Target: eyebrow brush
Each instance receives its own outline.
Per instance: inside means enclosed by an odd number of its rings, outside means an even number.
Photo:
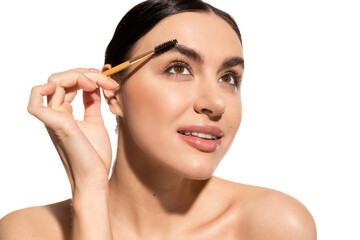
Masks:
[[[161,44],[155,47],[154,50],[149,51],[145,53],[135,57],[116,66],[103,72],[104,75],[109,76],[121,71],[129,67],[134,64],[144,60],[155,54],[160,54],[165,52],[169,50],[175,46],[178,42],[175,38],[174,40],[168,41]]]

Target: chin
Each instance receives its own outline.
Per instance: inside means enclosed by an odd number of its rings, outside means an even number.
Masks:
[[[184,169],[181,169],[181,173],[180,174],[189,179],[198,180],[206,180],[210,178],[213,174],[218,164],[215,164],[213,160],[209,159],[200,159],[202,160],[197,159],[199,160],[194,160],[188,163]]]

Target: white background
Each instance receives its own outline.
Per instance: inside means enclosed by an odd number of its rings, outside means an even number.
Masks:
[[[295,197],[307,206],[316,220],[319,239],[360,239],[360,175],[357,163],[360,159],[360,69],[359,65],[360,47],[360,10],[355,0],[329,1],[312,0],[294,1],[253,1],[208,1],[233,15],[242,31],[246,68],[242,87],[243,103],[243,121],[236,139],[229,153],[220,165],[215,175],[234,181],[277,189]],[[102,67],[105,49],[119,20],[137,1],[52,1],[23,1],[3,1],[0,5],[1,42],[0,46],[1,78],[0,102],[1,106],[0,143],[0,217],[16,209],[59,201],[70,197],[70,187],[61,163],[43,125],[26,111],[31,86],[45,83],[50,73],[77,67]],[[115,144],[115,120],[104,104],[103,113]],[[81,106],[75,108],[81,117]]]

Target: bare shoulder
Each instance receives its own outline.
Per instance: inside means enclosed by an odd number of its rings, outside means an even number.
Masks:
[[[257,239],[290,239],[295,240],[299,239],[316,240],[316,229],[314,220],[312,216],[305,206],[298,200],[284,193],[272,189],[236,183],[224,180],[219,180],[223,186],[223,189],[231,189],[231,193],[233,204],[233,211],[238,212],[239,218],[239,224],[238,229],[242,229],[241,235],[248,238]],[[241,226],[247,226],[244,228]]]
[[[70,234],[71,212],[70,199],[65,201],[48,205],[27,208],[15,211],[7,215],[0,220],[0,240],[27,239],[45,239],[49,240],[56,239],[69,239]]]
[[[284,193],[270,189],[254,187],[254,194],[250,199],[251,201],[246,203],[252,211],[249,215],[251,214],[253,221],[252,226],[258,226],[258,228],[253,230],[252,234],[260,237],[263,239],[299,239],[316,240],[316,229],[314,220],[307,208],[300,202],[294,198]]]

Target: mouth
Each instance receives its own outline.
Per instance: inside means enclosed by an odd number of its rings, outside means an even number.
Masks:
[[[216,140],[220,138],[221,137],[219,137],[209,134],[197,132],[182,132],[178,131],[178,133],[179,133],[186,136],[193,136],[198,137],[204,139],[212,140]]]
[[[205,152],[213,152],[219,149],[221,144],[221,139],[224,135],[221,129],[217,127],[213,126],[205,125],[194,125],[180,128],[177,132],[182,140],[189,145],[194,148],[200,151]]]

